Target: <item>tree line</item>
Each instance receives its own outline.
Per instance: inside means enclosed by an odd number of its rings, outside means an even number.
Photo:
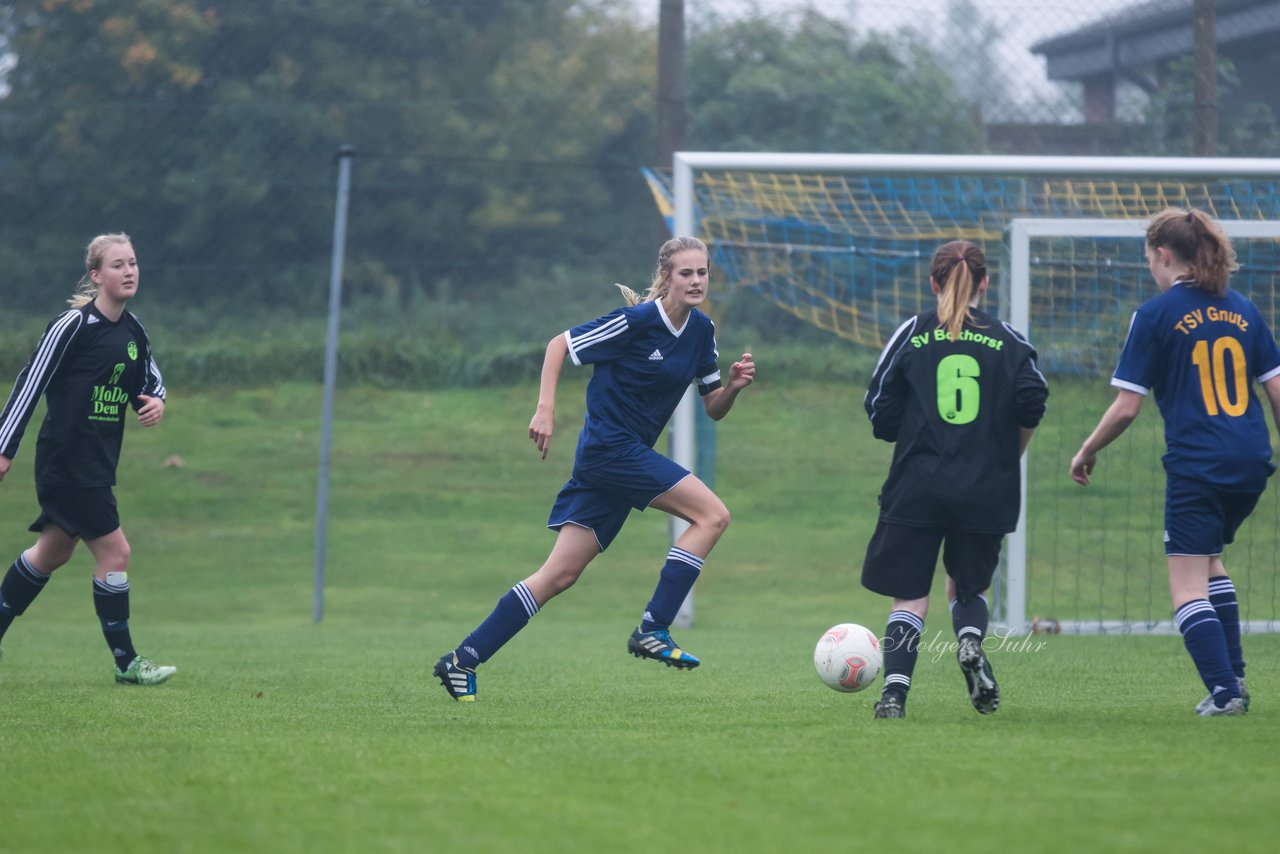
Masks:
[[[334,153],[345,143],[356,149],[347,255],[349,292],[408,309],[415,299],[491,298],[514,285],[556,293],[589,274],[646,283],[658,237],[654,207],[639,169],[656,164],[657,23],[638,17],[633,0],[375,0],[137,0],[129,4],[86,0],[18,0],[0,8],[0,261],[15,286],[4,289],[12,308],[47,313],[51,291],[70,290],[84,243],[96,232],[122,230],[132,233],[148,269],[164,268],[167,288],[147,298],[180,306],[247,305],[322,311],[334,217]],[[689,21],[686,48],[687,148],[705,150],[969,152],[982,148],[981,130],[944,57],[909,30],[890,35],[856,31],[846,22],[811,8],[782,15]]]

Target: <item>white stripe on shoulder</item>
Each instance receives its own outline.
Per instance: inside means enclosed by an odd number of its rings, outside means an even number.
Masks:
[[[1280,375],[1280,366],[1279,366],[1257,377],[1257,382],[1264,383],[1270,379]]]
[[[1144,396],[1148,393],[1149,389],[1138,384],[1130,382],[1113,377],[1109,384],[1114,387],[1134,392]]]
[[[574,352],[572,339],[570,331],[566,330],[563,334],[568,353],[575,366],[581,367],[582,364],[576,353]]]
[[[1027,345],[1031,346],[1028,336],[1021,332],[1008,322],[1002,320],[1000,323],[1007,331],[1010,334],[1018,340]]]
[[[881,353],[872,374],[871,384],[864,396],[863,400],[864,406],[869,405],[874,408],[876,402],[879,398],[889,366],[885,364],[887,358],[891,366],[893,360],[909,340],[912,333],[918,324],[919,315],[910,318],[898,327]]]
[[[901,339],[905,340],[911,334],[919,320],[919,315],[907,319],[897,328],[882,351],[877,361],[873,374],[879,370],[886,357],[892,350],[896,350],[895,344]]]
[[[623,334],[628,329],[628,323],[624,314],[619,316],[585,333],[576,339],[569,332],[568,342],[571,353],[576,354],[594,345]],[[574,362],[578,362],[576,356]]]
[[[33,356],[22,387],[15,389],[7,423],[0,425],[0,447],[6,446],[13,439],[19,424],[24,423],[37,403],[41,392],[57,369],[67,345],[79,329],[84,317],[79,309],[69,309],[55,319],[41,340],[36,352]]]

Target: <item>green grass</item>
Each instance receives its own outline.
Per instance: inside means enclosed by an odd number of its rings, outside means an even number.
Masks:
[[[164,425],[128,433],[117,494],[132,547],[133,631],[142,652],[181,668],[173,681],[154,690],[116,686],[90,601],[88,555],[78,555],[6,636],[0,674],[0,849],[7,851],[651,851],[811,851],[833,846],[914,851],[1171,851],[1226,845],[1239,852],[1274,849],[1269,809],[1280,792],[1280,774],[1271,758],[1280,746],[1280,636],[1247,637],[1254,709],[1246,719],[1210,721],[1190,713],[1203,693],[1177,638],[1034,636],[1026,645],[992,652],[1005,697],[999,714],[981,718],[969,708],[952,654],[945,606],[934,602],[906,722],[872,722],[874,691],[842,696],[820,685],[809,661],[814,642],[829,624],[849,620],[882,627],[887,602],[859,588],[856,578],[891,448],[868,437],[857,385],[778,384],[763,376],[719,430],[717,488],[735,518],[698,584],[697,625],[676,635],[707,664],[687,674],[632,659],[623,649],[668,545],[665,516],[636,513],[614,546],[483,670],[475,705],[451,703],[429,675],[431,663],[486,615],[500,594],[540,564],[553,540],[542,526],[552,497],[567,474],[581,414],[581,380],[565,381],[551,458],[541,463],[525,433],[536,391],[530,386],[407,392],[348,387],[338,393],[324,622],[311,622],[319,389],[304,386],[173,394]],[[1151,538],[1146,520],[1121,524],[1122,472],[1144,490],[1157,449],[1104,451],[1107,480],[1086,491],[1065,482],[1061,499],[1103,502],[1109,537]],[[0,493],[0,561],[30,544],[32,432]],[[1079,433],[1050,419],[1032,463],[1062,481]],[[1097,419],[1092,389],[1055,384],[1052,415]]]

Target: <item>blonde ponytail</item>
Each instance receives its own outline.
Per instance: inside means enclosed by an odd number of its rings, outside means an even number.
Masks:
[[[930,277],[939,290],[938,301],[938,313],[941,325],[947,329],[949,339],[954,341],[959,337],[965,322],[973,320],[970,305],[981,283],[987,276],[985,256],[981,249],[970,241],[951,241],[938,249],[931,263]]]

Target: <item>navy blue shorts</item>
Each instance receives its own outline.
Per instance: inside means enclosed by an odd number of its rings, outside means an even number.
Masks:
[[[38,533],[51,523],[70,535],[85,540],[93,540],[111,533],[120,527],[116,500],[111,487],[50,486],[37,484],[37,497],[42,513],[29,527],[30,531]]]
[[[1166,555],[1183,556],[1220,556],[1226,545],[1232,543],[1239,527],[1251,513],[1260,499],[1261,492],[1226,492],[1209,483],[1167,473],[1164,544]]]
[[[862,585],[873,592],[899,599],[910,600],[927,597],[931,589],[940,547],[944,568],[956,585],[958,599],[963,603],[989,588],[998,564],[1004,534],[925,527],[916,527],[879,521],[868,546],[861,577]]]
[[[563,486],[550,513],[547,527],[557,531],[566,524],[575,524],[593,531],[601,551],[605,550],[620,531],[631,509],[644,509],[690,474],[688,470],[650,448],[637,445],[611,457],[606,461],[588,468],[575,467],[571,477]]]

